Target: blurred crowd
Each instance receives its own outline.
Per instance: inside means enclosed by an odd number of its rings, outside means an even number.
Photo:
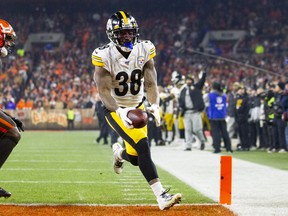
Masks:
[[[10,7],[15,9],[5,11],[0,15],[11,23],[17,34],[17,46],[12,56],[2,60],[0,71],[0,107],[7,109],[58,109],[70,107],[83,108],[91,108],[95,106],[97,89],[93,79],[93,68],[91,62],[91,53],[95,48],[108,42],[105,30],[108,17],[120,8],[130,12],[137,19],[140,29],[140,38],[151,40],[157,48],[156,64],[159,85],[165,87],[171,84],[171,75],[174,70],[178,71],[184,76],[192,74],[196,76],[203,64],[209,64],[210,68],[207,79],[207,86],[214,81],[219,81],[230,92],[234,82],[239,82],[249,89],[264,88],[266,83],[287,82],[286,78],[288,73],[286,55],[288,44],[287,32],[288,28],[287,21],[288,2],[282,1],[252,0],[248,2],[219,0],[213,1],[185,0],[168,4],[164,0],[148,1],[135,3],[135,1],[115,2],[97,1],[98,5],[91,0],[81,2],[73,1],[68,5],[55,2],[54,6],[37,3],[29,5],[25,4],[21,13],[11,2]],[[213,41],[209,41],[208,45],[214,57],[207,57],[194,53],[195,50],[200,52],[204,50],[199,46],[205,35],[209,30],[245,30],[248,34],[239,44],[236,52],[232,52],[232,44]],[[61,48],[51,44],[44,44],[32,45],[32,51],[20,53],[30,33],[44,33],[42,32],[65,33],[65,38],[64,44]],[[226,57],[236,62],[226,61],[216,56]],[[260,45],[261,53],[255,51]]]

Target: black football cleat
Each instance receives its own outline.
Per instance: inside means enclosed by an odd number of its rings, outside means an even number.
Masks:
[[[1,197],[8,198],[11,196],[11,193],[7,191],[0,187],[0,199]]]

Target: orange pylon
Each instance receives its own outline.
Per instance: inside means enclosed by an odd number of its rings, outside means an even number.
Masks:
[[[231,205],[232,191],[232,156],[221,156],[220,167],[220,204],[226,204]]]

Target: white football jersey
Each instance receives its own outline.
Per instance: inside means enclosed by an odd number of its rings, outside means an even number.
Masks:
[[[162,107],[163,105],[162,109],[165,110],[165,113],[173,113],[173,100],[168,100],[170,101],[165,102],[165,105],[163,102]],[[163,92],[162,91],[159,95],[162,100],[165,101],[165,99],[167,99],[170,95],[170,93]]]
[[[146,40],[147,41],[141,41],[134,45],[132,51],[127,59],[118,51],[116,47],[112,42],[102,47],[95,49],[92,54],[92,64],[99,67],[102,67],[108,71],[112,76],[112,86],[111,93],[112,97],[116,100],[117,104],[122,107],[134,107],[138,105],[143,100],[144,94],[144,85],[143,68],[146,62],[153,58],[156,54],[155,46],[151,42]]]
[[[176,87],[178,86],[173,86],[172,90],[171,88],[171,93],[174,95],[176,100],[178,100],[180,96],[180,88]]]

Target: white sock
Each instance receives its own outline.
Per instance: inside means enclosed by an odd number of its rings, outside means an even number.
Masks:
[[[149,186],[152,188],[152,189],[156,197],[160,196],[162,194],[164,190],[164,188],[162,186],[161,182],[159,181]]]
[[[122,163],[124,161],[122,157],[122,152],[125,150],[122,149],[117,152],[117,156]]]
[[[122,155],[123,150],[119,150],[117,154],[118,158],[121,160],[123,160]]]

